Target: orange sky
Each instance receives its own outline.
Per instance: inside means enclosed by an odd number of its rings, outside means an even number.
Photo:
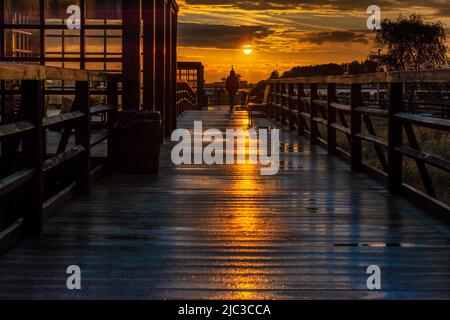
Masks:
[[[254,0],[177,0],[180,7],[179,20],[179,61],[201,61],[205,66],[206,82],[218,81],[229,72],[232,64],[244,79],[253,82],[267,78],[272,70],[285,71],[295,66],[334,62],[339,63],[355,60],[363,60],[373,48],[373,32],[367,29],[366,22],[369,15],[366,11],[368,6],[376,4],[382,8],[382,18],[389,18],[416,13],[423,14],[428,21],[443,21],[446,28],[450,28],[450,6],[448,0],[389,0],[381,1],[365,0]],[[242,51],[245,45],[251,45],[253,53],[246,56]]]

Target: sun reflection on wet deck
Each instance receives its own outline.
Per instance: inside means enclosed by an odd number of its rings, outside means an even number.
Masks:
[[[262,245],[268,238],[272,238],[276,232],[273,228],[274,224],[264,215],[265,211],[258,200],[264,191],[258,181],[259,169],[257,165],[246,164],[234,165],[232,174],[238,176],[234,181],[229,190],[230,201],[226,205],[232,210],[221,210],[221,214],[231,213],[227,223],[216,227],[219,233],[227,235],[227,239],[222,246],[236,248],[232,255],[233,267],[225,266],[217,267],[211,277],[226,284],[227,291],[219,293],[216,298],[229,299],[267,299],[274,298],[269,291],[265,291],[262,297],[261,291],[271,288],[269,275],[261,267],[271,266],[271,261],[261,261],[254,248]]]

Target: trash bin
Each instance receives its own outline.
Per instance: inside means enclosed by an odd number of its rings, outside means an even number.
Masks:
[[[122,111],[118,113],[118,119],[112,139],[111,146],[112,165],[114,169],[121,173],[136,174],[154,174],[159,172],[159,164],[161,137],[161,117],[159,112],[151,111]]]

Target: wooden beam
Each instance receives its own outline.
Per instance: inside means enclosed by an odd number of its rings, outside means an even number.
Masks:
[[[54,80],[77,81],[117,81],[121,80],[121,76],[117,75],[99,72],[94,72],[77,69],[63,68],[25,64],[4,62],[0,62],[0,79],[5,80]]]
[[[419,171],[421,178],[423,184],[428,195],[436,199],[436,194],[433,186],[432,181],[425,164],[424,161],[418,158],[414,158]],[[416,150],[420,152],[420,148],[413,129],[412,125],[409,123],[404,123],[403,126],[411,148]]]
[[[313,83],[314,84],[310,84],[310,137],[310,143],[313,145],[317,144],[318,141],[317,138],[319,135],[317,121],[316,123],[314,119],[317,117],[317,108],[313,101],[317,99],[318,99],[318,93],[317,84]]]
[[[361,84],[352,84],[351,87],[350,103],[351,111],[351,125],[350,123],[351,138],[350,151],[351,159],[350,161],[352,170],[360,170],[362,161],[362,144],[361,139],[356,135],[360,134],[362,129],[361,116],[357,111],[357,108],[362,105],[362,101]]]
[[[297,127],[299,136],[300,135],[304,135],[305,129],[305,123],[306,123],[305,119],[302,115],[302,114],[305,110],[304,103],[302,100],[303,97],[305,97],[304,86],[302,83],[298,83],[298,90],[297,94],[298,106],[298,127]]]
[[[4,196],[10,192],[18,188],[24,184],[31,180],[34,174],[34,169],[23,169],[21,170],[16,172],[0,180],[0,197]]]
[[[90,135],[91,137],[90,128],[90,123],[91,119],[90,112],[90,101],[89,82],[83,81],[76,81],[76,95],[74,103],[74,108],[77,110],[81,110],[85,115],[76,131],[75,140],[75,144],[81,146],[85,149],[80,156],[78,161],[79,171],[76,178],[77,186],[77,191],[85,194],[89,194],[90,190]]]
[[[109,82],[107,85],[107,103],[112,106],[113,106],[113,110],[108,113],[107,118],[108,126],[107,126],[109,130],[113,131],[118,118],[118,86],[117,82]],[[112,159],[112,139],[108,139],[107,144],[108,161]]]
[[[164,93],[166,89],[165,86],[165,56],[164,52],[165,48],[165,6],[166,0],[155,1],[155,110],[159,111],[161,115],[161,140],[164,136],[165,99],[165,95]]]
[[[385,72],[373,73],[356,75],[318,76],[308,77],[288,78],[272,79],[268,81],[271,83],[290,83],[319,84],[335,83],[338,84],[360,84],[383,83],[441,83],[450,82],[450,69],[439,69],[435,70],[407,71]]]
[[[399,192],[402,184],[402,154],[395,149],[395,147],[402,144],[402,122],[394,114],[401,112],[403,108],[403,83],[390,83],[388,87],[388,97],[389,101],[388,112],[388,156],[387,187],[392,192]]]
[[[330,82],[327,86],[327,100],[328,98],[327,105],[327,140],[328,154],[333,155],[336,153],[336,129],[331,125],[336,124],[336,109],[331,106],[332,103],[337,101],[336,90],[336,85]]]
[[[172,74],[171,70],[172,66],[172,21],[171,8],[170,3],[167,3],[165,7],[165,72],[165,77],[164,106],[165,110],[164,125],[164,132],[165,136],[169,136],[172,132],[171,128],[172,106]]]
[[[143,80],[144,84],[143,89],[143,105],[145,110],[155,110],[155,74],[154,76],[155,68],[155,60],[154,62],[155,54],[155,0],[144,0],[142,3],[142,8],[143,12],[142,16],[143,20]]]
[[[18,135],[32,130],[36,128],[35,127],[30,121],[19,121],[21,122],[17,122],[0,126],[0,139],[14,135]]]
[[[21,112],[24,118],[28,118],[28,120],[32,122],[35,127],[34,133],[28,137],[24,138],[22,142],[22,147],[24,155],[27,160],[27,167],[34,169],[34,174],[28,186],[25,207],[23,212],[25,233],[30,236],[39,236],[42,234],[43,222],[43,212],[42,208],[44,188],[43,179],[43,165],[45,142],[45,138],[42,123],[44,107],[44,85],[43,81],[37,80],[23,81],[22,82]]]
[[[172,51],[171,49],[172,54],[171,59],[172,66],[171,73],[172,76],[171,81],[171,103],[172,107],[171,120],[171,126],[172,130],[177,129],[177,118],[178,114],[177,110],[176,97],[177,79],[176,75],[177,69],[177,41],[178,27],[177,29],[178,23],[178,14],[177,10],[173,10],[172,15],[172,32],[171,45]],[[198,73],[197,93],[197,97],[201,91],[203,94],[203,65],[201,68],[201,73],[202,74]],[[199,79],[201,76],[201,82]]]
[[[293,102],[294,94],[294,84],[288,84],[288,114],[289,128],[290,130],[294,130],[295,128],[295,119],[294,121],[295,116],[292,112],[294,109],[294,100]]]
[[[395,115],[396,118],[401,120],[403,122],[407,122],[413,124],[438,130],[449,131],[450,131],[450,121],[449,119],[445,119],[426,117],[419,115],[400,112]]]
[[[83,112],[79,111],[73,111],[71,112],[65,113],[54,116],[44,118],[43,121],[43,127],[45,128],[49,128],[57,126],[65,125],[69,122],[81,120],[80,119],[85,116]]]
[[[140,83],[141,57],[140,53],[141,27],[140,0],[128,0],[126,1],[122,1],[122,64],[123,82],[122,109],[127,110],[140,110]]]

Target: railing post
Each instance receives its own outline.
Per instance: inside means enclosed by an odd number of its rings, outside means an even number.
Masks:
[[[395,150],[395,146],[402,144],[402,122],[394,116],[403,110],[403,83],[390,83],[388,86],[388,161],[387,184],[388,190],[392,192],[399,192],[402,184],[402,154]]]
[[[122,89],[123,93],[122,100],[122,109],[127,110],[139,110],[140,106],[140,82],[141,60],[140,44],[141,38],[140,0],[129,0],[127,1],[122,1],[122,49],[122,65],[123,75]]]
[[[173,111],[172,106],[172,74],[171,70],[172,64],[171,65],[172,51],[172,40],[171,38],[172,34],[171,11],[171,2],[167,2],[164,7],[164,29],[165,33],[164,37],[165,71],[165,83],[164,100],[165,116],[163,120],[164,122],[164,132],[163,130],[164,136],[169,136],[172,131],[172,120],[171,120]]]
[[[318,95],[317,84],[311,84],[310,87],[310,144],[315,145],[313,144],[317,144],[318,130],[318,126],[314,119],[317,115],[317,109],[313,101],[318,98]]]
[[[275,95],[274,112],[274,117],[275,121],[279,121],[279,105],[281,101],[280,98],[280,83],[276,83],[275,86]]]
[[[332,103],[337,101],[336,92],[336,84],[329,83],[327,86],[327,138],[328,154],[332,155],[336,153],[336,129],[331,126],[336,122],[336,109],[331,106]]]
[[[270,88],[268,102],[267,113],[266,111],[268,118],[273,117],[273,112],[274,104],[276,100],[275,96],[276,92],[276,88],[275,84],[271,83],[270,86]]]
[[[22,81],[22,89],[21,108],[25,118],[32,122],[35,127],[34,133],[23,139],[23,151],[24,155],[27,160],[27,165],[35,170],[34,175],[29,184],[29,194],[26,194],[26,200],[24,203],[24,229],[26,234],[30,236],[39,236],[42,234],[43,220],[43,195],[44,191],[43,176],[43,166],[45,143],[45,139],[44,130],[42,126],[42,122],[44,109],[44,85],[43,81],[37,80]]]
[[[361,133],[362,126],[361,121],[361,115],[355,109],[362,106],[361,84],[351,84],[351,93],[350,97],[351,111],[351,148],[350,152],[351,156],[351,166],[352,170],[360,170],[362,161],[362,143],[360,138],[356,137],[357,134]]]
[[[118,83],[114,81],[115,82],[108,82],[107,85],[107,104],[113,106],[113,110],[109,111],[107,116],[108,126],[108,130],[109,130],[113,131],[115,123],[117,122],[118,110]],[[112,151],[112,140],[110,136],[107,141],[107,153],[108,161],[112,159],[111,149]]]
[[[165,16],[165,1],[155,1],[155,71],[155,94],[155,110],[160,111],[161,117],[161,141],[162,143],[164,138],[165,112],[165,95],[164,93],[167,88],[165,86],[165,67],[164,69],[165,61],[165,36],[164,38],[165,26],[164,22]]]
[[[90,190],[90,171],[91,167],[90,162],[90,124],[91,120],[90,109],[90,102],[89,81],[76,81],[76,91],[75,102],[77,109],[81,111],[85,114],[82,119],[79,127],[76,132],[75,140],[77,145],[83,146],[85,150],[84,150],[79,159],[79,172],[76,179],[78,191],[85,194],[89,194]]]
[[[174,130],[177,128],[178,109],[176,101],[177,91],[177,28],[178,22],[177,11],[172,11],[171,14],[172,23],[171,24],[172,31],[171,36],[171,96],[171,129]]]
[[[288,106],[289,118],[288,116],[289,124],[289,128],[290,130],[294,130],[295,128],[294,121],[294,117],[292,113],[293,107],[294,88],[294,84],[290,84],[292,83],[288,84]]]
[[[279,108],[280,120],[280,124],[282,125],[286,124],[286,112],[284,108],[285,107],[285,103],[286,97],[285,99],[286,89],[286,84],[284,83],[282,83],[280,89],[280,103]]]
[[[304,107],[304,103],[301,99],[305,97],[304,89],[304,85],[300,83],[298,85],[298,94],[297,92],[298,98],[298,134],[300,135],[304,135],[305,128],[304,125],[304,119],[302,115],[300,114],[303,112],[305,112]]]

